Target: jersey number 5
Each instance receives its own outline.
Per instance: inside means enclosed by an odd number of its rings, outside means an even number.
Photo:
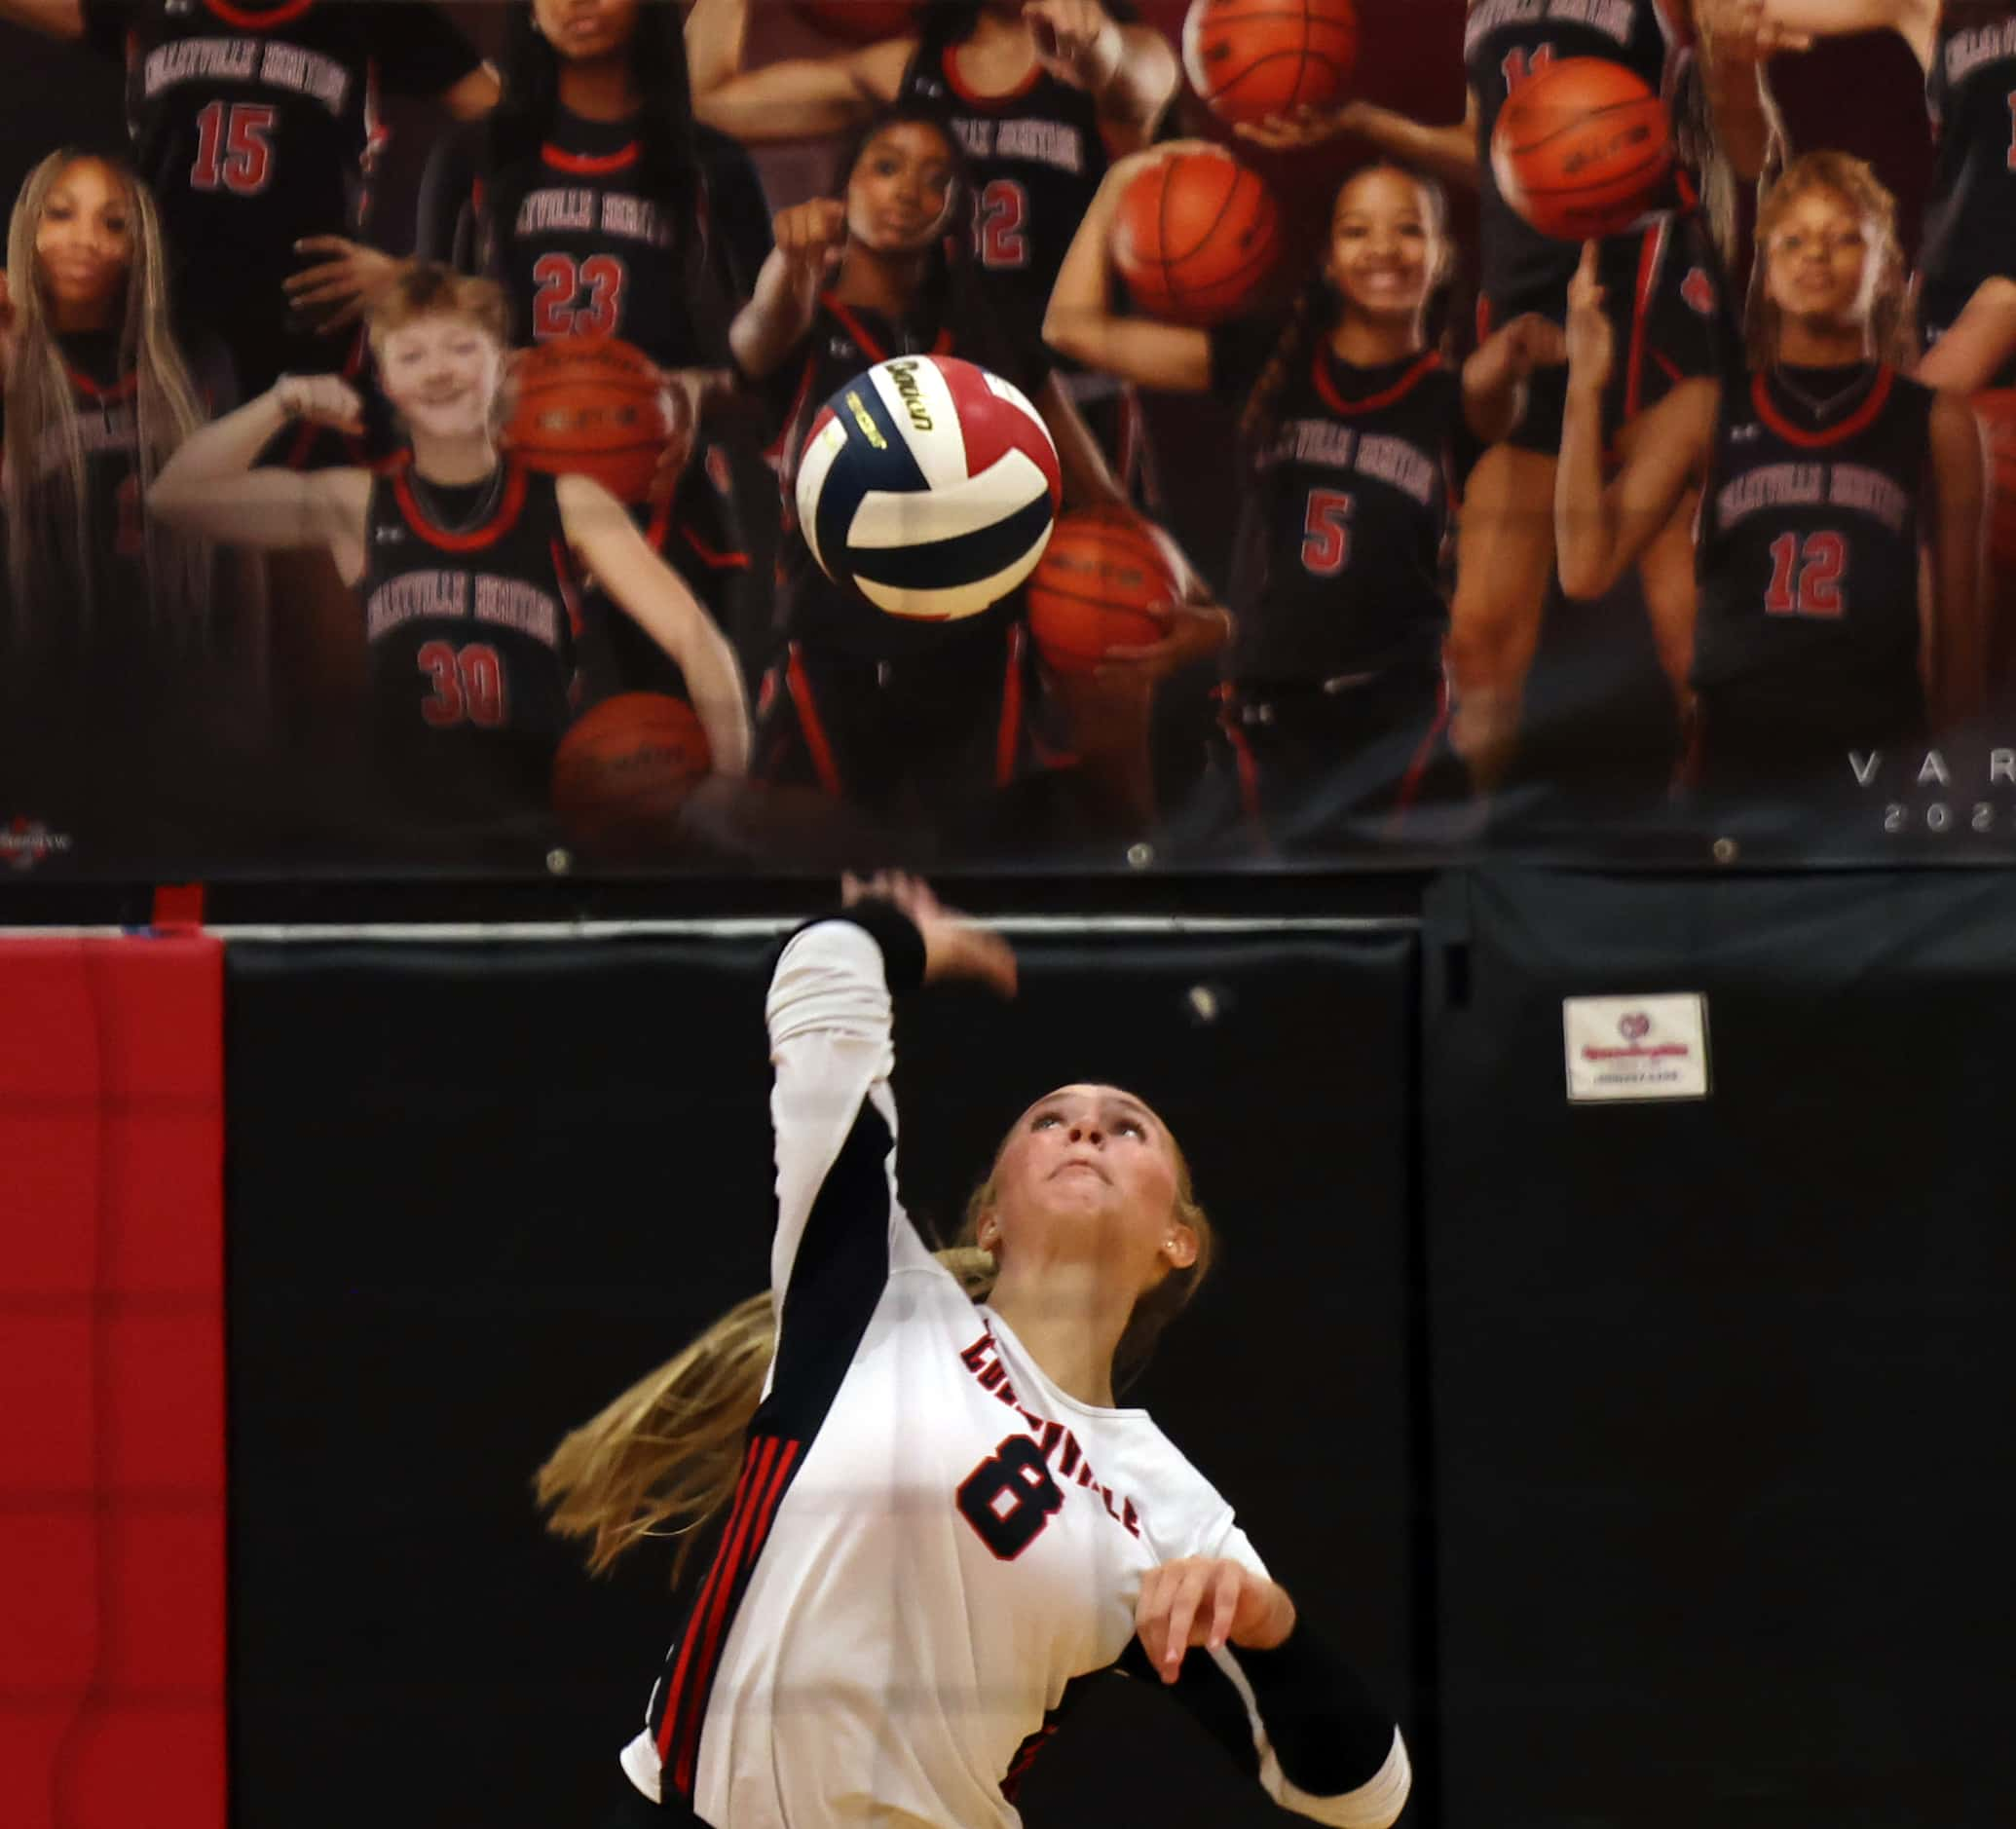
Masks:
[[[999,1443],[994,1456],[977,1466],[957,1489],[956,1508],[992,1553],[1004,1562],[1015,1559],[1034,1541],[1064,1503],[1064,1495],[1049,1472],[1038,1443],[1027,1435],[1012,1435]]]
[[[198,116],[199,145],[189,180],[193,188],[205,192],[222,188],[239,195],[253,195],[267,190],[272,178],[272,131],[278,120],[278,108],[271,104],[226,103],[220,100],[207,103]]]
[[[1350,560],[1351,523],[1355,510],[1355,500],[1349,493],[1326,489],[1313,489],[1307,498],[1301,557],[1306,570],[1316,577],[1332,578],[1341,574]]]
[[[532,268],[538,287],[534,308],[534,336],[541,341],[577,334],[616,335],[619,329],[626,272],[621,260],[612,255],[592,255],[579,262],[562,253],[542,254]]]
[[[507,715],[503,668],[495,648],[486,643],[470,644],[457,651],[448,641],[435,639],[420,647],[416,664],[430,680],[433,691],[420,703],[423,720],[433,728],[467,724],[482,728],[502,728]]]
[[[1773,541],[1771,551],[1774,569],[1764,608],[1770,616],[1834,619],[1845,615],[1845,599],[1839,583],[1847,569],[1848,553],[1846,538],[1838,532],[1822,531],[1807,536],[1803,543],[1798,534],[1786,533]]]

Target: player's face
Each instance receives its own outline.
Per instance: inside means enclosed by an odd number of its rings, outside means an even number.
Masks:
[[[1826,189],[1811,189],[1794,199],[1773,225],[1766,241],[1766,286],[1769,297],[1785,315],[1811,322],[1844,325],[1867,321],[1881,275],[1876,233],[1848,199]]]
[[[560,56],[573,61],[610,56],[626,48],[634,34],[641,0],[534,0],[535,19],[540,30]]]
[[[116,171],[96,159],[79,159],[62,168],[47,196],[36,235],[37,270],[57,322],[81,323],[103,317],[123,292],[133,256],[133,217],[127,186]]]
[[[1375,317],[1411,319],[1420,312],[1435,281],[1441,255],[1438,237],[1419,185],[1400,172],[1377,168],[1360,174],[1343,187],[1333,211],[1326,273],[1349,306],[1359,314]]]
[[[489,331],[471,317],[447,311],[425,315],[385,334],[378,354],[384,392],[414,432],[436,438],[467,438],[488,433],[503,371],[504,351]]]
[[[849,177],[846,198],[848,234],[855,242],[880,252],[911,252],[924,248],[944,233],[953,192],[952,153],[941,131],[924,123],[903,122],[877,132],[865,146]]]
[[[1160,1120],[1137,1099],[1112,1086],[1081,1084],[1061,1088],[1026,1111],[1003,1147],[995,1167],[997,1249],[1008,1258],[1020,1248],[1071,1261],[1097,1261],[1137,1292],[1152,1286],[1170,1267],[1164,1249],[1174,1232],[1182,1230],[1174,1218],[1179,1177],[1174,1142]]]

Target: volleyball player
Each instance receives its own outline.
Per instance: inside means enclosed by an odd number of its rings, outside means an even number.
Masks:
[[[1044,761],[1061,761],[1062,731],[1046,753],[1029,720],[1035,691],[1018,594],[956,623],[922,622],[887,616],[826,578],[795,521],[796,465],[813,417],[832,392],[876,362],[903,355],[953,355],[976,362],[1016,385],[1038,408],[1060,452],[1067,505],[1119,504],[1119,490],[1056,373],[993,313],[978,273],[952,231],[962,202],[959,147],[934,112],[907,102],[874,120],[841,158],[838,194],[779,213],[775,252],[730,334],[740,370],[763,391],[776,437],[785,517],[777,613],[785,646],[761,691],[756,771],[765,780],[808,785],[940,838],[975,829],[997,795]],[[1133,663],[1149,680],[1213,652],[1223,635],[1222,613],[1178,606],[1172,636]],[[1131,754],[1144,762],[1145,714]]]
[[[1757,222],[1758,258],[1747,328],[1751,367],[1721,382],[1690,378],[1647,414],[1643,435],[1613,481],[1603,481],[1601,399],[1618,356],[1591,248],[1572,292],[1568,399],[1555,506],[1564,588],[1574,595],[1599,595],[1698,484],[1699,604],[1693,677],[1699,703],[1698,780],[1712,802],[1837,803],[1855,795],[1855,755],[1883,757],[1964,732],[1982,706],[1985,663],[1980,600],[1984,460],[1965,399],[1934,391],[1899,373],[1905,287],[1892,200],[1862,162],[1825,151],[1796,160],[1766,198]],[[1928,561],[1931,590],[1920,606],[1921,555]]]
[[[744,71],[750,0],[697,0],[690,27],[695,50],[695,103],[702,119],[749,143],[847,131],[899,98],[936,110],[957,134],[971,167],[973,247],[997,309],[1013,330],[1034,341],[1064,252],[1111,160],[1149,144],[1180,75],[1173,50],[1162,33],[1135,21],[1132,6],[1089,0],[936,0],[920,9],[915,32],[826,57],[788,59]],[[1125,488],[1135,490],[1143,450],[1138,405],[1101,378],[1071,376],[1065,382],[1088,414]]]
[[[541,831],[553,752],[573,711],[578,568],[591,570],[604,591],[661,643],[680,667],[722,775],[745,771],[749,727],[734,654],[678,577],[645,544],[623,507],[591,478],[536,474],[498,451],[497,423],[505,354],[504,298],[492,283],[427,264],[408,270],[371,317],[372,338],[388,396],[404,421],[413,460],[384,475],[352,467],[306,473],[254,465],[275,432],[290,422],[355,431],[361,416],[356,394],[337,376],[290,377],[187,442],[149,493],[155,511],[224,541],[272,549],[322,545],[356,594],[370,654],[371,720],[379,818],[426,845],[452,845],[458,835],[509,841]]]
[[[1016,962],[1004,942],[943,912],[923,885],[896,878],[786,943],[767,999],[778,1203],[769,1288],[562,1442],[539,1478],[554,1530],[588,1540],[598,1568],[649,1534],[689,1530],[727,1511],[721,1546],[622,1762],[627,1780],[610,1829],[676,1821],[737,1829],[860,1821],[1014,1829],[1016,1784],[1090,1675],[1114,1667],[1167,1686],[1279,1806],[1342,1829],[1386,1829],[1403,1809],[1411,1778],[1401,1734],[1267,1572],[1225,1501],[1139,1408],[1116,1408],[1114,1391],[1192,1295],[1212,1257],[1212,1232],[1176,1141],[1153,1111],[1118,1088],[1074,1083],[1038,1100],[1012,1127],[969,1211],[969,1250],[934,1257],[919,1239],[896,1190],[891,993],[961,977],[1012,993]]]
[[[518,348],[580,333],[619,337],[676,375],[690,406],[703,414],[728,379],[728,270],[736,242],[723,239],[692,120],[678,8],[630,0],[527,0],[511,10],[504,100],[495,114],[443,139],[430,158],[424,184],[419,253],[493,277],[504,288]],[[682,436],[676,446],[692,460],[666,471],[639,519],[649,542],[687,579],[725,630],[733,631],[735,587],[750,564],[733,508],[726,453]],[[680,691],[662,653],[631,621],[591,595],[584,606],[591,639],[587,689],[593,697],[627,690]],[[730,212],[749,214],[752,199],[732,193],[724,201]],[[760,223],[768,219],[759,184],[752,203]]]
[[[1490,141],[1503,104],[1518,85],[1554,60],[1591,56],[1622,64],[1676,103],[1692,65],[1702,106],[1677,109],[1676,130],[1697,171],[1688,179],[1733,204],[1721,164],[1737,178],[1754,178],[1763,168],[1773,132],[1750,61],[1695,55],[1694,0],[1606,0],[1602,6],[1545,8],[1517,0],[1469,0],[1464,36],[1469,106],[1461,126],[1426,127],[1373,104],[1355,102],[1329,116],[1243,130],[1265,144],[1293,144],[1348,130],[1388,153],[1477,185],[1480,191],[1480,333],[1529,312],[1562,322],[1579,249],[1540,235],[1512,210],[1498,189],[1490,161]],[[1500,782],[1515,751],[1525,681],[1535,653],[1554,556],[1549,516],[1565,384],[1558,370],[1535,375],[1520,422],[1480,459],[1466,488],[1448,653],[1455,691],[1452,735],[1481,791]],[[1666,212],[1601,244],[1602,274],[1623,353],[1605,407],[1605,441],[1622,452],[1634,444],[1632,422],[1683,377],[1713,374],[1731,357],[1716,252],[1694,211]],[[1661,540],[1644,545],[1638,569],[1662,668],[1685,711],[1688,634],[1694,618],[1689,517],[1681,511]]]
[[[1461,784],[1444,752],[1448,703],[1441,657],[1448,620],[1441,574],[1457,490],[1475,455],[1516,418],[1519,392],[1536,363],[1561,359],[1561,331],[1541,317],[1516,318],[1489,337],[1461,379],[1425,341],[1426,310],[1453,261],[1443,195],[1435,183],[1388,164],[1361,168],[1337,191],[1323,259],[1287,318],[1206,331],[1116,313],[1112,301],[1110,235],[1120,197],[1141,165],[1179,147],[1130,157],[1109,173],[1065,261],[1045,325],[1053,345],[1149,388],[1220,392],[1243,401],[1240,520],[1231,601],[1236,635],[1224,658],[1221,724],[1247,816],[1274,845],[1288,849],[1335,847],[1410,806],[1438,764],[1444,793]]]

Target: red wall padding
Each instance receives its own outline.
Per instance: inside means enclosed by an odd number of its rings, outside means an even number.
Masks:
[[[223,1290],[222,946],[191,938],[154,941],[23,940],[0,945],[0,1820],[13,1829],[221,1829],[225,1821],[225,1417]]]

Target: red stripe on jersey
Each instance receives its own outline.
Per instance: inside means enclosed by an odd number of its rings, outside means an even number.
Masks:
[[[1643,234],[1635,292],[1623,414],[1626,423],[1640,412],[1644,359],[1646,352],[1653,292],[1662,261],[1668,230],[1667,219],[1663,218]]]
[[[794,642],[787,650],[785,680],[811,759],[823,790],[837,799],[842,797],[844,790],[833,752],[817,711],[808,677],[804,670],[800,646]]]
[[[1811,431],[1795,427],[1779,413],[1771,398],[1765,374],[1753,375],[1752,397],[1759,416],[1775,434],[1799,448],[1817,449],[1835,445],[1863,430],[1875,420],[1888,399],[1895,376],[1895,370],[1886,364],[1879,369],[1877,378],[1865,402],[1837,426]]]
[[[296,20],[312,10],[316,0],[292,0],[287,4],[257,10],[247,10],[230,4],[228,0],[203,0],[206,10],[233,26],[245,31],[262,31]]]
[[[1326,348],[1320,345],[1315,354],[1312,371],[1315,386],[1326,404],[1335,412],[1348,417],[1361,415],[1390,405],[1403,397],[1428,374],[1443,366],[1439,354],[1433,351],[1427,353],[1396,382],[1380,392],[1358,399],[1349,398],[1340,392],[1328,371]]]
[[[654,1741],[662,1765],[669,1759],[696,1637],[697,1627],[718,1586],[731,1565],[731,1549],[746,1513],[749,1497],[763,1456],[753,1441],[745,1451],[742,1471],[720,1544],[693,1607],[666,1691],[666,1702]]]
[[[583,634],[584,621],[579,594],[575,575],[573,556],[564,540],[556,535],[549,547],[561,594],[568,613],[571,634],[578,642]]]
[[[109,386],[102,385],[77,369],[65,364],[65,372],[73,387],[77,392],[93,399],[106,402],[122,401],[133,397],[137,387],[137,374],[130,371]]]
[[[1025,78],[1012,89],[993,95],[985,94],[972,88],[961,75],[958,67],[957,45],[947,45],[941,55],[942,67],[949,86],[965,102],[984,109],[1002,110],[1010,103],[1030,93],[1041,80],[1044,66],[1032,59],[1030,68]]]
[[[853,340],[869,357],[872,364],[889,359],[887,354],[877,339],[869,333],[853,313],[831,292],[821,295],[821,302],[841,323]],[[933,355],[950,355],[953,348],[952,331],[942,326],[929,353]]]
[[[681,537],[702,563],[715,570],[746,570],[750,564],[749,554],[742,550],[714,548],[690,527],[681,527]]]
[[[775,440],[764,453],[765,460],[774,468],[782,470],[787,455],[787,445],[793,429],[798,423],[808,400],[816,370],[816,357],[807,356],[799,385]],[[787,522],[793,504],[786,501]]]
[[[692,1788],[705,1700],[712,1683],[730,1612],[730,1596],[760,1555],[800,1447],[798,1441],[771,1439],[766,1445],[766,1461],[771,1460],[768,1450],[782,1449],[759,1489],[752,1488],[753,1499],[746,1533],[734,1555],[732,1572],[712,1599],[699,1661],[693,1669],[687,1712],[690,1725],[680,1736],[681,1743],[675,1770],[676,1787],[690,1798]]]
[[[432,526],[411,490],[406,467],[392,477],[393,494],[411,529],[429,543],[447,551],[472,551],[491,545],[515,524],[524,503],[527,490],[527,471],[522,465],[510,462],[503,497],[495,514],[483,527],[465,533],[452,533]]]
[[[1426,736],[1419,746],[1402,777],[1397,796],[1396,818],[1411,808],[1419,793],[1422,781],[1450,720],[1450,699],[1447,678],[1445,673],[1438,683],[1437,714]]]
[[[551,143],[542,144],[541,155],[543,163],[558,169],[577,175],[590,176],[606,174],[635,167],[640,157],[640,145],[634,142],[613,153],[601,155],[575,154]]]
[[[995,773],[996,787],[1005,788],[1013,783],[1023,716],[1023,690],[1024,627],[1018,622],[1010,627],[1003,691],[1002,709],[996,738]]]

